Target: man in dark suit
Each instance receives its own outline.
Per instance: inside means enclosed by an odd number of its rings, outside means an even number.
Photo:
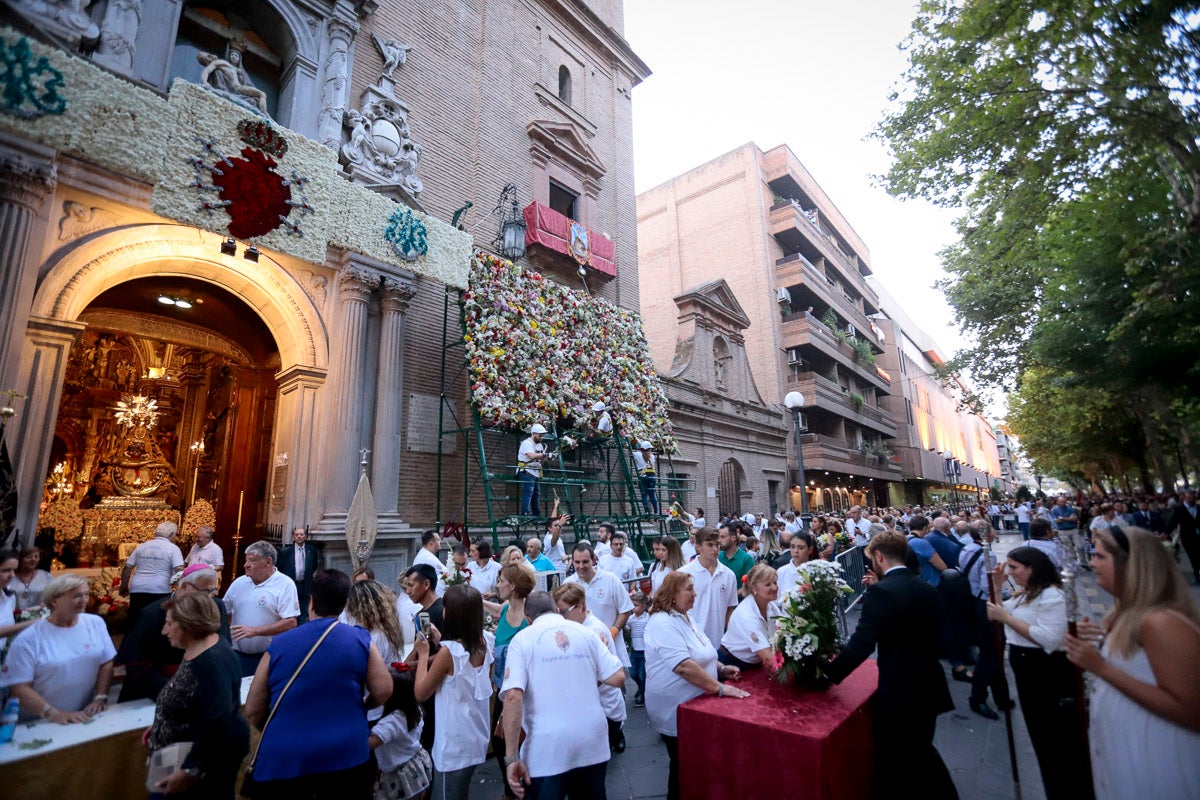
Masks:
[[[860,622],[845,648],[827,667],[826,673],[835,684],[846,678],[878,647],[879,684],[872,701],[875,754],[875,775],[872,797],[884,797],[894,794],[896,780],[912,776],[926,798],[957,798],[957,793],[947,768],[933,744],[937,715],[954,709],[944,672],[938,659],[944,613],[936,591],[905,566],[908,545],[904,535],[894,532],[875,533],[867,549],[872,570],[863,581],[870,584],[863,598]]]
[[[1197,506],[1197,495],[1195,490],[1188,490],[1183,494],[1182,501],[1174,507],[1167,525],[1167,533],[1171,536],[1178,528],[1180,544],[1186,552],[1191,565],[1195,582],[1200,585],[1200,528],[1200,510]]]
[[[315,547],[306,544],[307,530],[301,527],[293,530],[293,544],[283,547],[280,551],[277,569],[295,582],[300,610],[298,625],[308,621],[309,591],[311,577],[318,567],[318,555]]]

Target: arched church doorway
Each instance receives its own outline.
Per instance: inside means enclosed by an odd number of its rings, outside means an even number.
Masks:
[[[230,572],[234,569],[233,535],[238,531],[247,543],[261,537],[269,494],[266,490],[273,443],[280,352],[274,337],[262,318],[241,299],[216,284],[184,276],[150,275],[121,282],[96,295],[77,317],[86,327],[71,345],[65,369],[43,499],[57,504],[74,503],[80,508],[77,531],[68,520],[58,535],[57,548],[85,565],[118,564],[132,546],[146,538],[148,523],[165,519],[193,522],[183,528],[185,553],[195,524],[213,523]],[[61,512],[50,519],[62,525]]]
[[[745,473],[739,462],[735,459],[729,458],[722,466],[718,475],[718,498],[719,514],[723,517],[741,516],[741,500],[742,490],[745,483]]]

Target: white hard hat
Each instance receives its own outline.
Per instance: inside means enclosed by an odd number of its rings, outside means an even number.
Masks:
[[[592,411],[597,412],[605,411],[606,407],[603,401],[597,401],[592,407]]]
[[[639,444],[639,449],[652,449],[652,444],[646,440],[642,440]]]
[[[542,425],[538,423],[534,423],[530,429],[532,434],[543,434],[547,433],[547,429]]]

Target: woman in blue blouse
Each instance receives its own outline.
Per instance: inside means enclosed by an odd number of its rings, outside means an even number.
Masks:
[[[254,778],[261,791],[256,797],[293,800],[325,798],[369,798],[375,775],[371,769],[366,708],[384,703],[390,695],[393,683],[387,668],[369,633],[361,628],[339,623],[338,616],[344,609],[350,585],[349,575],[336,570],[319,570],[311,576],[309,622],[283,634],[275,636],[254,677],[245,707],[248,720],[264,731],[254,767]],[[330,632],[302,669],[296,671],[325,631]],[[297,675],[280,703],[280,694],[293,675]],[[268,725],[268,717],[278,701],[278,707]]]

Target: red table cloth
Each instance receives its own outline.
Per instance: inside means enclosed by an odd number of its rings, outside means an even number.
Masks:
[[[877,664],[869,659],[839,685],[826,692],[809,691],[778,683],[763,669],[747,671],[738,685],[752,694],[749,698],[738,700],[705,695],[681,705],[678,710],[680,796],[689,800],[701,798],[782,800],[786,798],[832,798],[852,800],[869,796],[873,750],[868,702],[878,686]]]

